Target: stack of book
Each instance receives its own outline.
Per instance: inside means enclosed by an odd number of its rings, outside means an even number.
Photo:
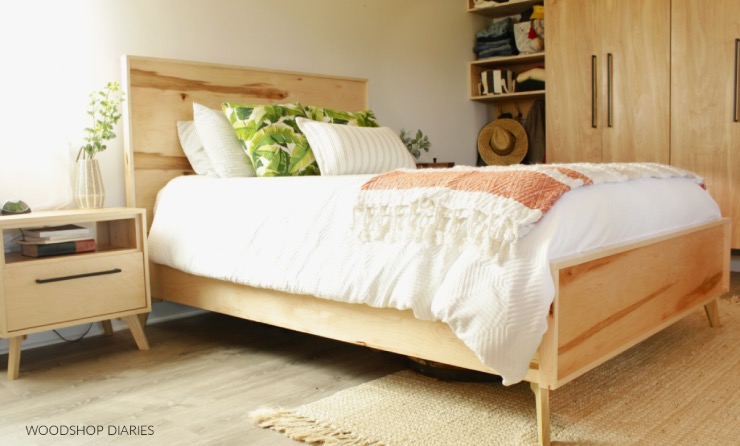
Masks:
[[[32,257],[41,257],[95,251],[96,247],[96,242],[93,236],[92,229],[76,225],[68,224],[69,225],[51,226],[22,229],[23,238],[20,242],[22,255]]]
[[[489,69],[481,72],[480,93],[482,95],[513,93],[516,89],[516,75],[511,70],[501,69]]]

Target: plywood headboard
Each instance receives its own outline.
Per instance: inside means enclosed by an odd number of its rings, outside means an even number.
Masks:
[[[177,176],[193,172],[181,148],[177,134],[176,121],[193,120],[192,103],[197,102],[213,108],[220,108],[221,103],[228,101],[256,104],[296,102],[350,111],[368,109],[367,79],[362,79],[184,61],[131,56],[122,56],[123,86],[126,93],[124,116],[124,140],[126,192],[128,206],[146,208],[150,222],[157,192],[171,179]]]

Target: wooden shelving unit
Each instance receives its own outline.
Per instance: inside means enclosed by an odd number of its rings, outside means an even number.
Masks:
[[[545,55],[544,51],[539,53],[478,59],[469,63],[469,99],[479,102],[497,103],[545,98],[545,90],[499,94],[479,95],[480,76],[483,71],[496,68],[513,70],[515,72],[519,72],[536,67],[545,67]],[[473,0],[467,0],[467,11],[471,13],[493,18],[503,17],[520,13],[536,5],[543,5],[543,0],[512,0],[506,3],[495,4],[475,9]]]

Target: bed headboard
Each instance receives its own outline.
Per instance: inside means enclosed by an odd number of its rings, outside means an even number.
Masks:
[[[260,104],[298,102],[350,111],[368,109],[367,79],[322,75],[135,56],[122,56],[123,79],[122,84],[127,98],[123,115],[126,194],[127,206],[146,208],[150,224],[156,193],[171,179],[180,175],[194,173],[180,146],[176,126],[176,121],[193,119],[192,103],[197,102],[213,108],[220,108],[221,103],[227,101]]]

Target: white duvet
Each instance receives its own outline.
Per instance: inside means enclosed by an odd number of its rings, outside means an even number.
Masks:
[[[222,179],[194,176],[175,178],[160,192],[149,238],[149,253],[151,260],[189,273],[254,286],[348,302],[412,310],[417,318],[443,321],[487,365],[501,374],[506,385],[521,381],[547,327],[546,317],[555,292],[549,268],[550,260],[597,248],[647,237],[720,218],[719,208],[706,191],[688,179],[648,179],[583,187],[567,193],[524,238],[518,242],[511,257],[500,263],[481,257],[479,249],[411,242],[362,242],[353,229],[353,209],[359,188],[371,175],[356,176]]]

